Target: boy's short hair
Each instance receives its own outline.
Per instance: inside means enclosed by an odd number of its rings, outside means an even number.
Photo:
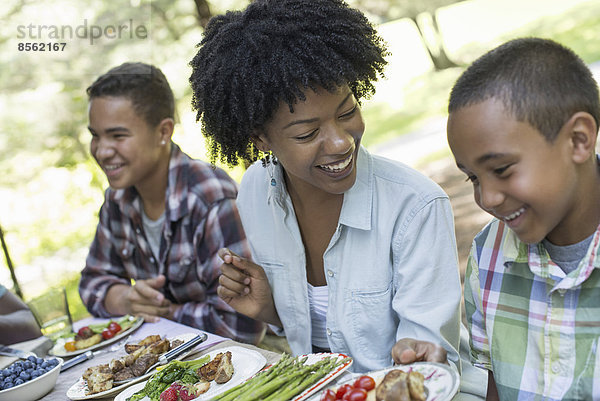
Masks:
[[[374,93],[374,83],[383,72],[387,52],[385,44],[372,25],[361,12],[350,7],[343,0],[255,0],[242,11],[232,11],[213,17],[209,22],[196,55],[190,63],[193,70],[190,81],[193,92],[192,106],[197,112],[197,121],[202,120],[202,131],[208,140],[212,162],[220,156],[220,160],[236,166],[240,158],[249,161],[256,160],[259,152],[250,141],[251,136],[268,122],[282,101],[288,104],[291,111],[296,102],[305,98],[303,91],[320,87],[331,90],[347,83],[358,101]]]
[[[456,82],[450,94],[448,112],[452,113],[464,107],[479,103],[492,98],[501,100],[508,111],[519,121],[525,121],[535,128],[550,142],[554,140],[561,128],[575,112],[586,111],[595,119],[597,128],[600,118],[600,104],[598,86],[589,68],[572,50],[551,40],[538,38],[519,38],[507,42],[481,56],[466,69]]]
[[[131,102],[136,113],[144,119],[153,128],[165,118],[174,118],[174,95],[166,78],[161,70],[151,65],[139,62],[132,63],[128,62],[111,69],[96,79],[94,83],[88,87],[86,91],[90,101],[94,98],[107,96],[128,98]]]

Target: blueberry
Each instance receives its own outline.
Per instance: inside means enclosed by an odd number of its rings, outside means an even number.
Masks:
[[[3,389],[8,389],[13,387],[16,385],[12,382],[8,382],[10,383],[5,383],[3,387],[5,388]]]
[[[42,358],[38,358],[40,357],[36,358],[36,362],[38,365],[44,362],[44,359]]]
[[[27,357],[27,360],[31,362],[35,363],[38,358],[36,356],[32,355],[31,355]]]
[[[14,381],[14,385],[17,386],[21,384],[25,383],[25,380],[21,379],[22,378],[18,378]]]
[[[46,367],[50,366],[49,362],[47,361],[45,361],[39,365],[40,367],[45,369]]]
[[[29,380],[31,377],[30,373],[24,371],[20,373],[19,378],[23,379],[25,381]]]

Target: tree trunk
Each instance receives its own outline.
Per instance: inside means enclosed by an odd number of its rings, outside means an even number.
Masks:
[[[10,271],[15,293],[23,300],[23,295],[17,279],[11,259],[9,255],[8,248],[4,238],[4,236],[1,226],[0,229],[0,241],[2,246],[6,261],[8,267]]]
[[[207,0],[194,0],[196,7],[197,11],[197,15],[200,26],[204,29],[212,15]]]
[[[436,15],[427,12],[419,14],[416,18],[411,18],[416,25],[423,43],[425,46],[436,71],[459,66],[449,58],[445,50],[441,33],[440,33]]]

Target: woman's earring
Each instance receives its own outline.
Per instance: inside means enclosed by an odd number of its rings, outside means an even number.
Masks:
[[[261,159],[262,165],[265,169],[266,167],[271,178],[270,182],[271,186],[276,186],[276,181],[274,177],[273,178],[274,171],[274,167],[278,162],[276,157],[270,153]]]

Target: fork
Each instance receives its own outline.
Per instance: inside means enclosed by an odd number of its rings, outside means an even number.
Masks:
[[[118,350],[128,341],[131,336],[131,333],[130,335],[116,343],[107,348],[96,351],[88,351],[64,363],[61,368],[61,372],[62,372],[78,364],[102,354],[110,352],[114,352]]]

